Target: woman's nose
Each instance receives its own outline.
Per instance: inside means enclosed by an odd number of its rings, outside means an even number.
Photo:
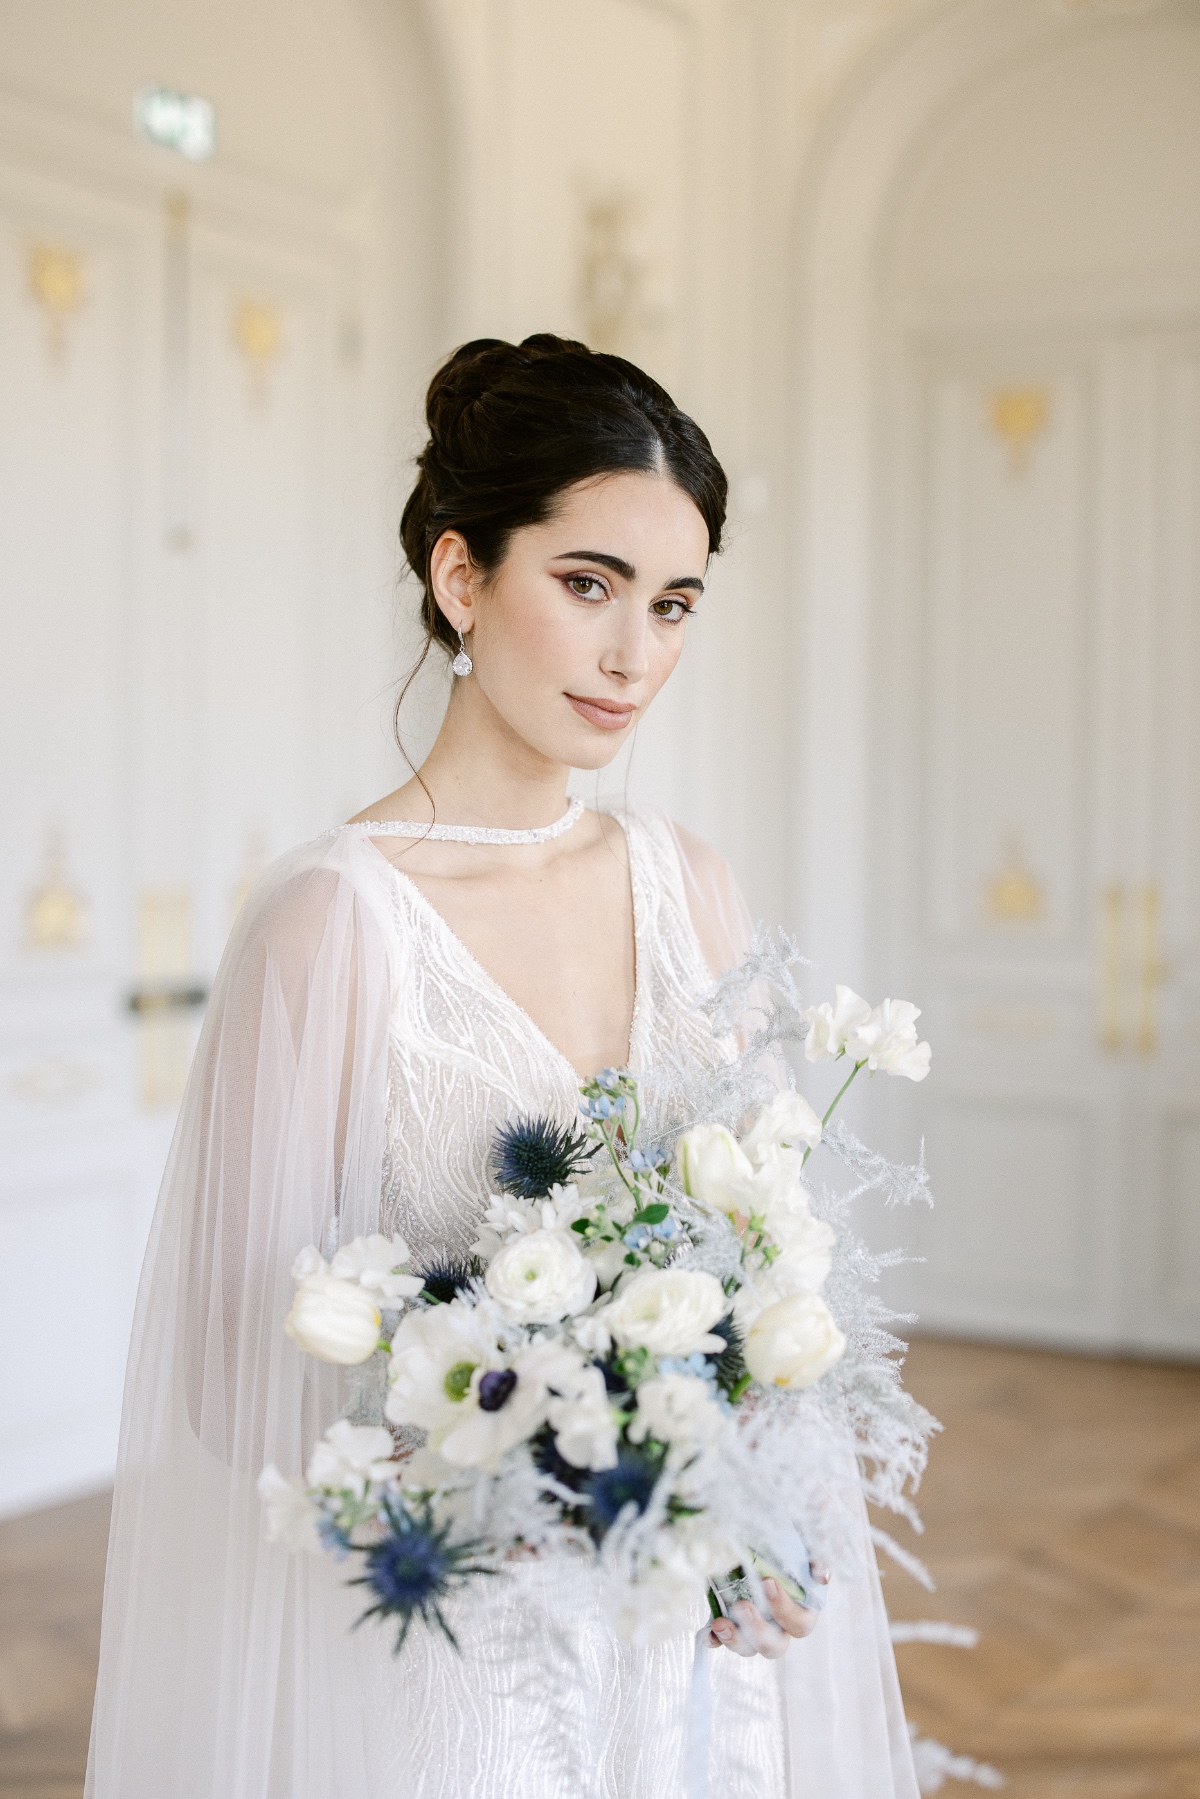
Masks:
[[[634,682],[644,678],[649,670],[647,621],[644,608],[639,605],[618,605],[610,615],[616,628],[613,636],[601,659],[600,665],[603,673],[626,682]]]

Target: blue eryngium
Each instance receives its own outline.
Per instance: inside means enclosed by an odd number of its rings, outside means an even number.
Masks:
[[[475,1541],[453,1543],[450,1525],[437,1525],[429,1504],[412,1511],[400,1501],[388,1500],[383,1511],[389,1533],[365,1553],[366,1574],[348,1584],[367,1586],[376,1600],[360,1618],[396,1616],[402,1621],[394,1652],[401,1650],[415,1616],[430,1627],[436,1624],[455,1648],[459,1646],[440,1608],[447,1598],[473,1575],[496,1572],[474,1560],[483,1545]]]
[[[632,1504],[638,1513],[645,1511],[662,1470],[665,1451],[655,1446],[638,1449],[626,1444],[619,1449],[617,1466],[593,1474],[585,1484],[590,1500],[587,1523],[593,1537],[598,1543],[628,1505]]]
[[[541,1198],[555,1185],[566,1185],[588,1164],[593,1148],[587,1138],[550,1119],[542,1117],[520,1117],[495,1133],[492,1155],[492,1176],[499,1190],[525,1200]]]

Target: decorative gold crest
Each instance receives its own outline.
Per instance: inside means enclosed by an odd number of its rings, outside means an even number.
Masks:
[[[30,897],[26,910],[25,937],[28,947],[41,952],[64,952],[84,947],[90,938],[91,928],[88,907],[82,895],[69,882],[65,846],[60,831],[50,831],[47,836],[42,882]]]
[[[990,426],[1007,446],[1011,472],[1021,474],[1027,466],[1033,443],[1046,427],[1050,416],[1050,399],[1046,390],[1040,386],[999,390],[992,394],[989,404]]]
[[[28,251],[27,274],[30,293],[46,315],[50,361],[60,365],[65,362],[67,345],[67,325],[86,300],[85,262],[79,253],[63,245],[43,242],[33,244]]]

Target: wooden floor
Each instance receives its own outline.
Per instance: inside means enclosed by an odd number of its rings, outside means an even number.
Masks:
[[[897,1650],[908,1708],[923,1733],[1003,1769],[1010,1799],[1200,1799],[1200,1370],[1086,1359],[931,1340],[913,1346],[909,1384],[945,1422],[921,1496],[927,1534],[895,1533],[925,1558],[939,1584],[933,1596],[890,1564],[884,1587],[893,1618],[946,1620],[977,1626],[982,1638],[974,1650],[908,1643]],[[79,1799],[86,1753],[108,1507],[103,1496],[0,1525],[0,1794],[6,1799]]]

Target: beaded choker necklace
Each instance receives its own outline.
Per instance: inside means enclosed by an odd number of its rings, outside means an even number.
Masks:
[[[463,825],[444,825],[423,823],[418,821],[363,821],[360,828],[374,835],[382,834],[412,837],[424,841],[442,841],[471,844],[508,845],[538,844],[561,836],[578,822],[584,812],[584,804],[577,798],[572,800],[566,812],[557,821],[545,826],[522,830]]]

